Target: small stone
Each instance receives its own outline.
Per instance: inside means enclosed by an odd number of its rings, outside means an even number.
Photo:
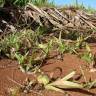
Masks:
[[[4,33],[3,32],[0,28],[0,33]]]

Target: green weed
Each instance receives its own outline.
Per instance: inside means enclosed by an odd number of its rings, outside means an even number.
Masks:
[[[61,55],[65,52],[66,52],[68,48],[67,44],[69,44],[62,41],[61,33],[60,31],[59,38],[54,37],[54,41],[58,46],[58,51],[59,51]]]
[[[29,64],[25,64],[28,62],[26,62],[28,54],[28,52],[24,55],[22,55],[18,53],[15,53],[15,57],[20,65],[20,70],[23,72],[28,72],[30,68],[28,65]]]
[[[14,58],[14,53],[19,50],[21,43],[20,45],[21,42],[20,37],[19,39],[18,34],[14,34],[16,33],[12,34],[4,38],[4,39],[0,41],[1,51],[7,56],[11,58]]]
[[[51,40],[46,44],[38,44],[38,47],[43,50],[44,54],[45,52],[45,57],[48,57],[48,55],[52,47],[52,45],[53,41]]]
[[[36,42],[37,42],[35,33],[32,32],[34,31],[27,30],[23,30],[23,31],[10,34],[10,35],[3,37],[5,38],[0,41],[0,47],[1,45],[0,49],[3,54],[10,58],[14,59],[14,53],[18,52],[22,54],[25,54],[26,52],[27,51],[31,48],[35,46],[36,46]]]
[[[27,5],[28,3],[32,3],[37,6],[41,7],[45,6],[50,7],[54,7],[55,5],[53,1],[49,2],[48,0],[9,0],[10,4],[12,4],[16,6],[23,7]],[[7,0],[0,0],[0,5],[2,8],[4,4],[8,2]]]
[[[92,53],[91,54],[91,50],[88,44],[86,44],[86,51],[81,55],[81,59],[85,60],[88,64],[90,64],[94,61],[94,57]]]

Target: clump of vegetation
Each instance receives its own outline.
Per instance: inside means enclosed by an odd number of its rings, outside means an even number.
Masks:
[[[52,45],[53,41],[51,40],[46,44],[38,44],[38,48],[42,49],[45,54],[46,59],[47,58],[49,54],[50,50],[51,52],[52,47],[53,43]]]
[[[59,53],[60,59],[63,59],[63,54],[68,51],[68,44],[62,41],[61,37],[61,33],[60,32],[59,38],[54,37],[54,42],[55,42],[57,46],[57,50]]]
[[[62,78],[58,78],[54,80],[54,78],[49,76],[42,72],[41,72],[40,68],[43,64],[45,60],[47,60],[50,56],[51,52],[55,49],[62,60],[63,60],[63,55],[66,53],[76,54],[78,56],[89,64],[93,64],[94,60],[94,57],[89,46],[87,42],[87,39],[92,36],[94,32],[93,31],[94,28],[95,30],[94,21],[92,25],[91,23],[86,20],[88,19],[89,21],[90,17],[90,16],[87,17],[80,11],[77,12],[75,8],[80,9],[84,9],[85,11],[85,7],[83,5],[79,5],[77,0],[76,0],[76,4],[74,5],[73,9],[68,10],[63,14],[59,8],[58,10],[55,8],[50,8],[49,10],[46,8],[40,8],[43,7],[56,7],[54,3],[55,2],[50,2],[47,0],[1,0],[0,2],[0,6],[2,7],[9,1],[10,4],[21,7],[23,8],[21,9],[25,8],[23,12],[29,13],[25,16],[27,14],[22,14],[23,17],[24,15],[27,23],[27,17],[29,21],[30,20],[32,19],[32,26],[28,25],[28,28],[31,27],[38,27],[37,30],[34,28],[35,32],[30,29],[23,30],[19,32],[14,32],[9,34],[2,39],[0,41],[0,55],[6,56],[8,58],[15,60],[17,60],[19,64],[19,68],[22,72],[26,73],[30,73],[34,72],[36,76],[37,81],[28,81],[28,82],[25,86],[21,87],[22,91],[27,93],[28,92],[33,89],[34,89],[35,85],[39,85],[40,88],[57,91],[64,93],[63,89],[74,89],[79,88],[77,89],[92,88],[96,84],[96,80],[89,82],[81,83],[77,83],[77,81],[73,79],[73,75],[74,76],[76,72],[74,71]],[[18,88],[15,89],[17,90],[11,90],[11,92],[12,96],[15,96],[18,92]],[[63,37],[62,33],[64,29],[65,32],[68,36]],[[44,31],[50,30],[46,29],[47,28],[51,29],[52,32],[49,33]],[[88,32],[90,33],[88,34],[83,34],[82,30]],[[54,30],[58,31],[59,30],[60,32],[59,36],[57,36],[58,32],[56,33]],[[80,53],[82,53],[83,54],[79,54],[80,49],[85,51]],[[81,24],[79,25],[81,26],[76,26],[75,21],[79,22],[77,25]],[[85,29],[81,28],[82,24]],[[91,8],[88,12],[92,12]],[[78,32],[77,31],[80,27],[80,31]],[[92,32],[89,32],[89,28],[92,31]],[[27,5],[28,4],[31,6],[26,7]],[[72,32],[69,32],[71,28]],[[68,40],[69,39],[71,39],[71,42]],[[71,11],[72,13],[73,11],[72,16],[71,15]],[[88,26],[88,31],[86,31]],[[82,32],[81,35],[79,32]],[[67,40],[65,37],[68,37]],[[39,73],[39,75],[36,74]],[[14,11],[12,14],[13,15]],[[36,23],[37,25],[34,24]],[[88,35],[91,34],[90,36]]]
[[[86,50],[81,57],[81,58],[87,62],[87,63],[91,65],[94,60],[94,57],[92,53],[91,54],[91,50],[88,44],[86,44]]]
[[[32,3],[37,6],[41,7],[45,6],[50,7],[54,7],[55,5],[53,1],[49,2],[48,0],[0,0],[0,6],[4,7],[3,6],[3,5],[9,3],[7,4],[12,4],[16,6],[23,7],[27,5],[28,3]]]
[[[37,37],[36,33],[32,32],[34,31],[28,30],[26,31],[24,31],[11,34],[7,36],[3,39],[0,41],[0,47],[1,45],[0,50],[1,55],[4,55],[8,57],[9,58],[13,59],[17,59],[18,63],[20,64],[20,68],[22,72],[27,72],[35,67],[40,64],[41,64],[40,61],[41,61],[45,58],[47,57],[39,57],[39,55],[42,56],[39,54],[43,54],[43,51],[39,51],[41,52],[37,51],[41,49],[39,48],[38,48],[37,44],[38,40],[36,39]],[[38,62],[39,60],[39,64],[35,64]],[[38,55],[36,55],[37,53]]]
[[[52,7],[56,6],[55,5],[53,1],[49,2],[48,0],[32,0],[31,2],[35,5],[41,7],[45,6],[50,7],[51,6]]]
[[[1,48],[0,48],[2,53],[11,58],[14,58],[14,52],[19,51],[19,50],[21,46],[21,40],[18,36],[18,32],[17,34],[14,34],[6,36],[4,39],[0,41],[0,44]],[[20,37],[21,32],[19,35]]]

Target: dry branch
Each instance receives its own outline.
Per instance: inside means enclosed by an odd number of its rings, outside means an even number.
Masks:
[[[6,21],[6,20],[1,14],[0,19],[0,29],[1,31],[5,31],[6,30],[1,28],[3,24],[2,25],[2,20],[7,22],[7,27],[3,27],[9,29],[10,29],[10,23],[11,25],[14,24],[13,25],[17,30],[19,25],[19,27],[23,28],[23,27],[28,26],[33,28],[34,30],[36,26],[43,26],[50,29],[52,31],[54,29],[61,31],[70,32],[68,33],[72,32],[76,32],[84,34],[87,34],[88,32],[89,35],[93,33],[93,29],[94,31],[96,28],[96,18],[95,14],[90,14],[82,10],[77,9],[73,8],[67,8],[63,10],[62,9],[54,8],[40,8],[32,4],[28,4],[24,9],[17,8],[17,10],[13,10],[13,8],[10,12],[12,13],[10,14],[15,16],[13,17],[11,15],[11,19],[8,21]],[[16,19],[17,21],[13,23],[12,21],[12,19],[13,21],[15,17],[15,21]],[[18,25],[17,27],[16,25],[18,21]],[[6,8],[3,9],[6,10]],[[20,26],[22,25],[22,27]],[[7,9],[8,11],[8,8]],[[17,15],[18,14],[20,15]]]

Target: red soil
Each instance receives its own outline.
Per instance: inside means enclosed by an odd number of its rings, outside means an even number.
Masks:
[[[63,77],[74,70],[76,70],[77,74],[82,74],[81,70],[83,70],[84,74],[85,75],[81,77],[78,82],[85,82],[84,76],[85,76],[87,81],[89,81],[91,77],[91,80],[95,80],[96,78],[96,72],[89,72],[89,68],[87,66],[86,62],[82,60],[75,55],[67,54],[64,55],[64,59],[63,61],[59,60],[55,59],[57,58],[48,60],[47,61],[41,69],[45,72],[50,75],[51,72],[54,72],[54,76],[53,77],[55,78],[59,76]],[[0,96],[11,96],[7,94],[9,93],[8,92],[9,88],[12,88],[18,86],[17,84],[12,81],[13,80],[19,83],[19,84],[23,84],[26,78],[30,78],[31,80],[35,78],[34,77],[32,74],[29,75],[25,73],[23,73],[18,69],[18,65],[16,61],[14,61],[7,59],[1,59],[0,62]],[[41,96],[96,96],[96,88],[88,90],[86,90],[74,89],[76,90],[63,90],[68,94],[66,95],[58,92],[45,90],[40,93],[44,94]],[[28,94],[18,95],[20,96],[39,96],[39,95],[32,93]],[[92,44],[92,50],[94,54],[96,52],[95,48],[96,50],[96,44]],[[57,68],[57,70],[53,70],[56,68],[59,67],[62,69],[62,73],[60,76],[60,72]],[[74,78],[76,78],[75,76]]]

